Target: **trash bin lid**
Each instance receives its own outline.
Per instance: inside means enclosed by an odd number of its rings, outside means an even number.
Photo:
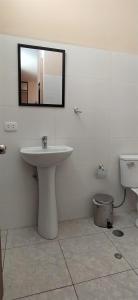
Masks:
[[[100,204],[104,204],[104,205],[113,203],[113,197],[111,195],[105,194],[95,194],[93,198],[94,198],[96,202]]]

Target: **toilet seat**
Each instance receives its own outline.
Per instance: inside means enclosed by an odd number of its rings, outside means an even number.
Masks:
[[[138,188],[130,188],[134,193],[138,196]]]

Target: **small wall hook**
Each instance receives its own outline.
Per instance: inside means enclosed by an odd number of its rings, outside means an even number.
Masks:
[[[81,114],[82,113],[81,109],[80,111],[78,107],[74,107],[74,113],[77,114]]]

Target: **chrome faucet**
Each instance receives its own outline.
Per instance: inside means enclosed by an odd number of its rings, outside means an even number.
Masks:
[[[42,139],[42,148],[45,149],[47,148],[47,143],[48,137],[47,136],[43,136]]]

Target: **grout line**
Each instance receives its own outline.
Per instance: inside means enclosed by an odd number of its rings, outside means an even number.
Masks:
[[[79,300],[79,296],[78,296],[76,288],[74,283],[73,286],[77,299]]]
[[[25,299],[29,297],[34,297],[32,296],[47,294],[45,293],[51,292],[62,289],[69,287],[70,287],[74,286],[71,284],[69,285],[67,285],[55,288],[40,292],[27,295],[15,298],[10,299],[12,300]]]
[[[15,246],[7,247],[6,246],[5,250],[10,250],[18,248],[27,247],[32,247],[30,246],[36,247],[34,246],[50,243],[59,242],[65,240],[73,239],[76,238],[80,238],[93,236],[93,234],[97,234],[94,232],[95,233],[82,235],[73,236],[62,238],[56,238],[52,240],[45,239],[44,241],[37,242],[25,244]],[[98,232],[98,233],[99,234],[103,234],[105,232]]]
[[[50,243],[55,242],[59,240],[54,239],[56,240],[48,240],[40,242],[24,244],[19,246],[14,246],[6,248],[6,250],[10,250],[20,248],[27,248],[32,246],[33,247],[37,246],[38,245],[47,244],[48,242],[52,242]]]
[[[33,228],[37,228],[37,226],[35,225],[29,225],[31,226],[27,225],[29,226],[18,227],[8,228],[2,230],[15,231],[13,230],[17,231],[15,230],[20,230],[32,228],[35,229]]]
[[[75,283],[68,285],[64,285],[66,286],[59,287],[52,289],[51,289],[37,293],[33,294],[30,294],[28,295],[15,298],[10,299],[12,300],[25,299],[25,298],[32,297],[36,295],[40,295],[45,294],[49,292],[50,292],[62,289],[69,287],[73,287],[77,298],[79,300],[76,289],[76,285],[77,285],[93,281],[104,278],[117,275],[119,274],[126,273],[131,271],[131,269],[127,269],[129,270],[126,270],[110,274],[109,274],[102,276],[94,278],[84,281],[78,282],[79,283]]]
[[[97,231],[99,232],[94,232],[90,234],[79,235],[71,236],[63,238],[56,238],[52,240],[47,239],[43,239],[42,241],[31,243],[19,245],[16,246],[6,247],[6,250],[9,250],[17,248],[28,247],[33,246],[33,247],[37,245],[49,243],[60,242],[60,241],[72,239],[77,238],[81,238],[91,236],[98,234],[102,234],[105,232],[103,231]]]
[[[60,249],[62,253],[66,267],[68,271],[72,284],[73,286],[73,280],[70,272],[68,267],[64,253],[62,247],[60,243],[60,241],[58,241]]]
[[[72,284],[72,285],[74,289],[75,294],[78,300],[79,300],[75,287],[75,285],[74,285],[72,277],[70,271],[68,267],[64,253],[62,247],[60,243],[60,241],[58,241],[59,245],[60,248],[65,262],[66,267],[68,271]]]
[[[77,282],[74,284],[72,285],[74,286],[85,283],[93,281],[104,278],[108,277],[113,276],[127,272],[129,272],[133,270],[131,269],[126,269],[128,270],[124,270],[122,271],[109,274],[100,276],[86,280],[78,282]]]
[[[138,268],[134,268],[133,270],[136,275],[138,276],[138,273],[135,271],[138,270]]]
[[[25,244],[14,246],[12,246],[6,247],[6,250],[10,250],[16,248],[28,247],[37,245],[41,244],[56,242],[56,241],[58,242],[66,240],[78,238],[89,237],[95,235],[105,234],[107,237],[106,232],[107,231],[101,230],[102,231],[96,230],[98,231],[87,234],[78,235],[72,236],[61,238],[59,237],[58,239],[58,237],[52,240],[48,239],[43,239],[42,241],[31,243]]]
[[[7,229],[6,236],[5,246],[3,250],[4,250],[4,256],[2,264],[2,269],[4,270],[5,259],[6,255],[6,248],[8,235],[8,231]]]
[[[101,234],[105,232],[103,230],[99,231],[101,230],[97,230],[95,233],[95,231],[91,233],[87,234],[78,235],[74,235],[62,238],[61,239],[60,237],[56,239],[59,241],[61,241],[69,239],[77,238],[91,236],[98,234]]]
[[[8,233],[8,229],[7,228],[6,239],[5,248],[6,250],[7,245],[8,235],[9,231]]]

